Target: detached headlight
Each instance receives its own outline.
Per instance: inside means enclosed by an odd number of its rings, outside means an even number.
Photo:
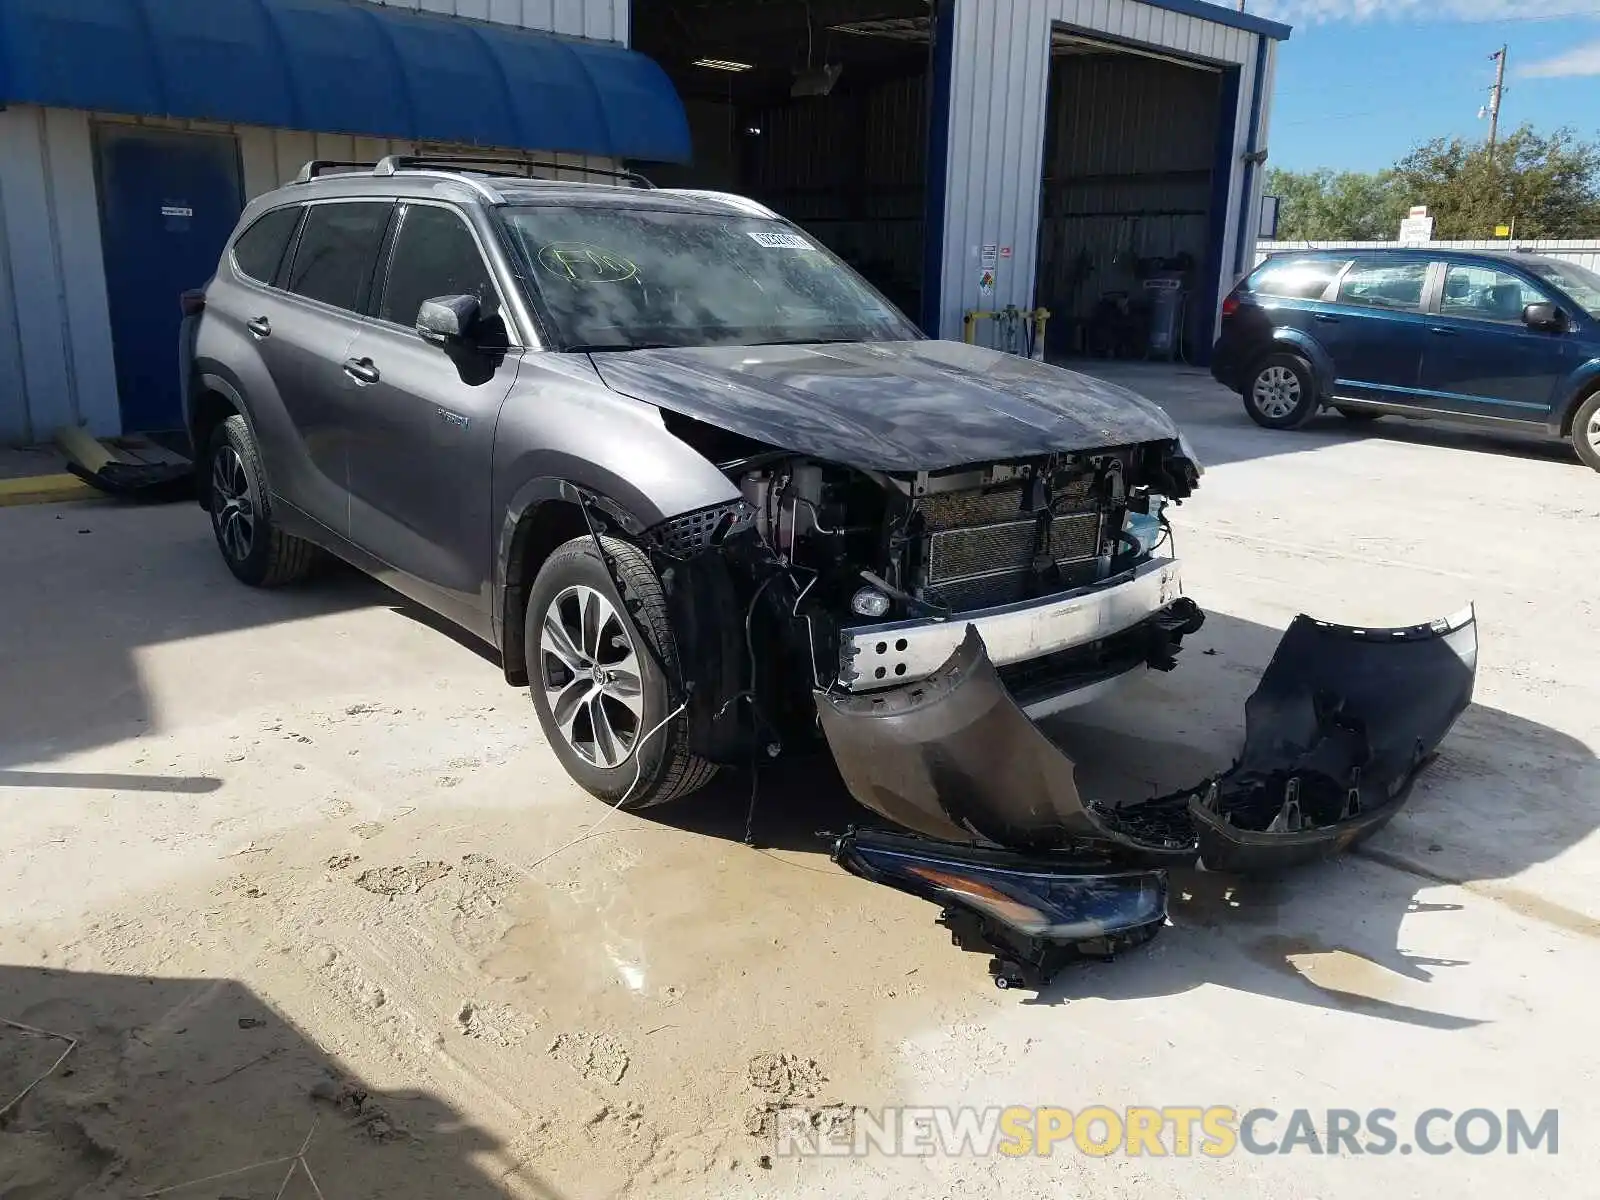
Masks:
[[[1183,455],[1193,462],[1198,474],[1202,475],[1206,472],[1204,466],[1185,433],[1180,431],[1177,439],[1179,448]]]

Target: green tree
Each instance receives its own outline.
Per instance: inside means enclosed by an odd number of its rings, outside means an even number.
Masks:
[[[1279,238],[1286,240],[1332,241],[1343,240],[1392,240],[1409,206],[1393,170],[1374,173],[1320,171],[1296,172],[1274,169],[1268,173],[1267,192],[1280,198]]]
[[[1417,148],[1397,165],[1394,173],[1408,204],[1426,204],[1435,221],[1435,237],[1442,240],[1492,238],[1498,224],[1512,225],[1518,239],[1593,237],[1600,233],[1600,148],[1566,128],[1544,136],[1525,125],[1501,141],[1491,159],[1486,144],[1439,138]]]

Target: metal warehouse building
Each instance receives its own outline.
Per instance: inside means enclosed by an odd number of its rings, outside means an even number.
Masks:
[[[1289,28],[1199,0],[302,0],[0,0],[0,441],[43,440],[67,423],[104,435],[176,426],[177,295],[204,282],[244,202],[288,180],[311,158],[367,161],[403,152],[517,151],[572,167],[640,163],[659,183],[746,192],[809,229],[939,336],[961,337],[966,311],[1042,306],[1052,310],[1051,349],[1065,356],[1100,349],[1154,278],[1183,293],[1181,347],[1193,358],[1208,350],[1221,296],[1253,259],[1276,45]]]

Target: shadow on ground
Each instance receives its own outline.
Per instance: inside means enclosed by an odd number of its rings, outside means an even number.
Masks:
[[[181,641],[193,644],[193,654],[215,656],[206,678],[219,712],[248,702],[251,696],[222,651],[206,647],[205,638],[234,631],[282,625],[395,601],[392,592],[341,563],[329,561],[301,586],[271,591],[251,590],[232,578],[217,551],[206,515],[190,502],[148,507],[97,502],[4,510],[0,515],[0,611],[7,614],[0,642],[0,767],[47,763],[56,758],[157,731],[161,722],[140,670],[139,655],[147,649]],[[216,780],[121,776],[111,778],[34,770],[25,778],[0,777],[0,786],[205,792],[220,786]]]
[[[1486,431],[1480,428],[1436,420],[1419,420],[1393,416],[1356,423],[1327,410],[1296,431],[1275,431],[1259,427],[1246,415],[1241,398],[1212,379],[1207,369],[1183,365],[1094,359],[1061,360],[1057,365],[1128,387],[1161,405],[1186,432],[1206,466],[1217,466],[1369,440],[1445,448],[1539,461],[1588,472],[1569,443],[1544,437],[1536,432]]]
[[[170,1196],[175,1200],[230,1200],[402,1198],[503,1197],[514,1179],[519,1193],[557,1200],[557,1193],[518,1165],[496,1138],[467,1122],[440,1097],[414,1092],[381,1092],[352,1077],[285,1019],[237,981],[108,975],[0,966],[0,1030],[0,1195],[31,1200],[63,1200],[80,1195]]]
[[[1417,892],[1441,882],[1457,883],[1568,932],[1600,937],[1600,921],[1497,883],[1559,855],[1588,836],[1600,821],[1590,798],[1600,793],[1600,762],[1586,745],[1562,733],[1481,704],[1465,713],[1398,819],[1350,860],[1318,864],[1274,880],[1250,880],[1204,871],[1177,872],[1172,878],[1171,925],[1149,949],[1063,973],[1033,1002],[1054,1003],[1090,996],[1112,999],[1176,994],[1207,984],[1446,1031],[1475,1025],[1475,1017],[1427,1009],[1425,985],[1440,972],[1469,964],[1408,952],[1402,923],[1460,907],[1421,902]],[[1242,741],[1245,703],[1282,632],[1214,613],[1203,630],[1188,641],[1177,672],[1133,682],[1120,695],[1049,723],[1048,732],[1077,766],[1079,789],[1086,795],[1124,802],[1173,792],[1227,768]],[[882,821],[853,802],[825,754],[763,769],[752,822],[748,772],[727,773],[702,795],[648,815],[678,829],[740,842],[751,828],[758,846],[825,858],[834,833]],[[860,882],[864,902],[874,885]]]

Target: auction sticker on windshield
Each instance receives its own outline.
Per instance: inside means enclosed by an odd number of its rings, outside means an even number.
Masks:
[[[547,271],[576,283],[619,283],[633,279],[639,270],[632,261],[600,246],[577,242],[562,242],[548,244],[539,252],[538,259],[540,266]]]
[[[798,234],[785,232],[747,231],[750,238],[762,246],[771,249],[792,249],[807,250],[812,249],[811,243]]]

